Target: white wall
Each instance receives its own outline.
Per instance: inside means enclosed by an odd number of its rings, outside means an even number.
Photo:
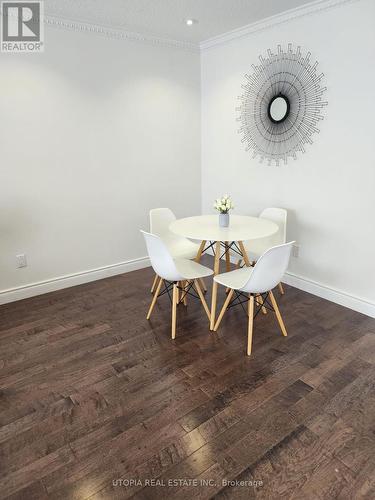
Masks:
[[[288,208],[289,214],[288,238],[297,240],[300,245],[300,256],[291,260],[289,281],[308,290],[367,313],[375,315],[375,163],[374,131],[375,102],[374,95],[375,67],[374,63],[375,43],[375,1],[363,0],[298,18],[206,49],[201,55],[202,86],[202,178],[203,212],[211,212],[212,200],[226,191],[232,194],[238,214],[255,214],[268,205]],[[238,135],[235,109],[245,73],[250,72],[252,63],[269,48],[275,49],[280,42],[285,48],[288,42],[299,45],[320,63],[320,69],[326,76],[328,106],[325,111],[326,118],[321,124],[321,131],[305,155],[299,155],[298,160],[281,167],[262,166],[245,151]]]
[[[137,229],[148,226],[147,214],[150,207],[169,206],[181,217],[201,212],[201,160],[203,213],[212,213],[212,200],[224,192],[230,191],[236,203],[236,213],[257,213],[266,206],[283,206],[289,210],[289,239],[296,239],[301,246],[299,259],[292,259],[288,280],[297,286],[375,316],[375,161],[374,132],[375,100],[373,95],[375,38],[373,26],[375,7],[373,0],[361,0],[291,20],[202,51],[200,68],[200,54],[165,46],[139,43],[47,27],[45,54],[0,54],[0,134],[1,156],[0,210],[0,303],[143,266],[146,249]],[[262,166],[245,151],[238,135],[235,109],[243,77],[261,52],[289,42],[311,51],[326,75],[329,105],[319,134],[307,153],[288,165],[277,168]],[[27,253],[29,267],[16,270],[15,257],[19,253]],[[200,70],[202,74],[202,92],[200,96]],[[78,274],[72,279],[55,279]]]
[[[147,253],[138,228],[148,228],[148,210],[153,207],[170,206],[179,217],[201,213],[200,135],[200,73],[199,54],[176,48],[107,38],[91,34],[46,28],[44,54],[0,54],[0,107],[1,178],[0,187],[0,298],[2,302],[100,277],[108,273],[124,271],[144,264],[142,260],[98,273],[39,287],[26,288],[14,294],[5,291],[63,276],[143,258]],[[19,253],[27,253],[28,268],[16,269],[15,256]]]

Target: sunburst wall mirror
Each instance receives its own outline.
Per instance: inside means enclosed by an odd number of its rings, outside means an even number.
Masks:
[[[328,102],[323,100],[326,89],[322,84],[324,74],[318,72],[318,62],[312,64],[310,51],[304,56],[299,45],[295,51],[289,43],[286,51],[278,44],[277,53],[267,50],[267,57],[259,56],[260,65],[252,65],[252,73],[245,75],[245,82],[242,86],[243,92],[239,97],[240,105],[236,109],[239,115],[237,119],[241,124],[239,132],[242,136],[242,141],[246,146],[246,150],[253,152],[253,158],[258,157],[261,162],[278,165],[282,162],[286,164],[289,158],[297,159],[297,153],[306,153],[305,145],[313,142],[312,137],[319,132],[317,125],[323,118],[323,111]]]

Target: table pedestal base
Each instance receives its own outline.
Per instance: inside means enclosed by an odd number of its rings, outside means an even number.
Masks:
[[[244,260],[246,266],[251,266],[249,259],[242,241],[231,241],[233,242],[223,241],[209,242],[209,244],[206,248],[207,240],[203,240],[200,246],[195,261],[199,262],[203,254],[212,248],[214,252],[214,276],[220,273],[220,261],[225,255],[226,271],[229,272],[231,268],[230,261],[230,249],[241,258]],[[215,324],[217,300],[217,294],[218,284],[214,279],[212,290],[210,321],[210,330],[213,331]],[[222,246],[224,250],[222,253]]]

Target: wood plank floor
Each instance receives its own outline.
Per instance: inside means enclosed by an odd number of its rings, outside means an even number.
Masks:
[[[241,308],[230,309],[218,332],[210,334],[204,311],[198,301],[190,300],[187,308],[179,305],[176,341],[170,341],[170,306],[165,295],[160,300],[149,323],[145,318],[150,299],[151,269],[146,269],[0,307],[0,498],[25,499],[115,499],[135,497],[141,499],[243,498],[280,499],[375,499],[375,320],[290,287],[282,298],[276,293],[289,335],[282,338],[273,314],[256,317],[252,358],[245,357],[247,320]],[[223,290],[219,290],[219,306],[223,300]]]

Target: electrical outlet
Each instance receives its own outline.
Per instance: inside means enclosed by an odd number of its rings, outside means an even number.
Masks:
[[[16,255],[16,262],[17,268],[20,268],[27,267],[27,261],[26,254],[20,254]]]
[[[296,258],[298,258],[299,257],[299,253],[300,247],[298,244],[294,244],[292,248],[292,256]]]

